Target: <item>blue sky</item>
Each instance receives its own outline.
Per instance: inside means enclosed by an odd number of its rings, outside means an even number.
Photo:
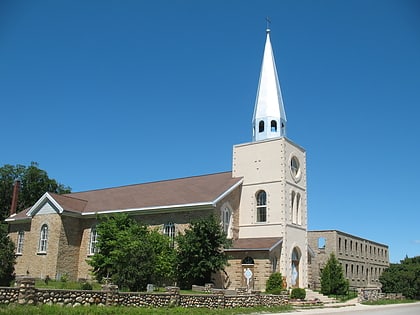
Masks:
[[[34,160],[54,179],[79,191],[219,172],[231,170],[232,145],[251,141],[251,122],[265,38],[266,16],[271,18],[271,37],[288,120],[287,137],[307,149],[308,210],[309,230],[336,229],[389,245],[391,262],[420,254],[420,144],[420,2],[415,0],[295,1],[178,1],[174,0],[140,1],[15,1],[3,0],[0,4],[0,67],[1,145],[0,164],[29,164]]]

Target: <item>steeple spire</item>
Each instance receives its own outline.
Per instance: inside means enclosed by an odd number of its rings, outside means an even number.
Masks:
[[[276,68],[275,61],[270,40],[270,30],[267,24],[266,36],[266,40],[261,70],[258,88],[254,110],[253,121],[253,141],[265,140],[266,139],[278,137],[284,137],[286,134],[286,117]]]

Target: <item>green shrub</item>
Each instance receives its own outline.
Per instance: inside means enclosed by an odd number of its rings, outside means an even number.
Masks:
[[[69,277],[68,273],[63,273],[60,278],[60,281],[64,283],[68,282],[69,278]]]
[[[283,289],[283,278],[281,274],[282,273],[276,272],[274,273],[272,273],[266,283],[266,293],[275,294],[280,294]]]
[[[81,285],[81,290],[93,290],[93,289],[92,285],[88,282],[83,282]]]
[[[306,296],[306,292],[305,289],[301,288],[293,288],[291,292],[291,299],[297,299],[304,300]]]

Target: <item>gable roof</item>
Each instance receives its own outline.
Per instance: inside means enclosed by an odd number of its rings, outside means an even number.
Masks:
[[[107,213],[139,211],[153,210],[155,212],[161,210],[176,209],[188,207],[205,207],[214,206],[219,201],[242,183],[242,178],[233,178],[231,172],[220,173],[153,182],[119,187],[73,193],[61,195],[50,193],[44,194],[33,207],[22,213],[9,217],[6,221],[14,221],[20,219],[24,219],[35,214],[40,205],[44,204],[47,199],[56,205],[59,213],[66,212],[72,213],[75,215],[93,215]]]

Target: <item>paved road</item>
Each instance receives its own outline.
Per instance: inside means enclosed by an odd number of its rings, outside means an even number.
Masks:
[[[317,309],[297,310],[287,314],[300,314],[304,315],[315,314],[322,314],[326,315],[330,314],[351,315],[416,315],[420,315],[420,302],[416,303],[402,304],[387,305],[381,306],[371,306],[358,304],[354,306],[349,306],[337,308],[327,308]],[[284,315],[286,313],[276,313]],[[274,314],[264,314],[267,315],[276,315]]]

